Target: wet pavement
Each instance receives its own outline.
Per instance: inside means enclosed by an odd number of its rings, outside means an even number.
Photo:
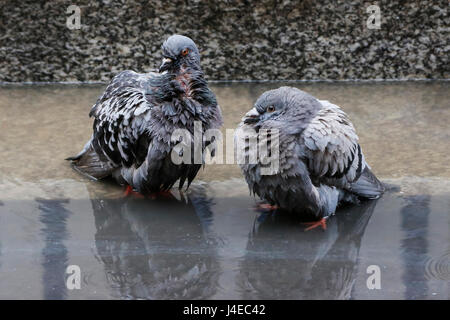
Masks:
[[[187,194],[155,200],[123,197],[123,189],[110,181],[93,182],[76,174],[63,159],[78,152],[91,135],[92,120],[86,115],[105,86],[0,86],[0,299],[309,299],[450,299],[450,249],[449,242],[450,190],[450,171],[448,151],[450,147],[450,82],[400,82],[396,83],[288,83],[338,105],[348,113],[360,137],[360,143],[373,170],[388,186],[386,194],[379,200],[341,208],[328,222],[328,230],[304,232],[304,226],[293,217],[279,212],[271,213],[257,210],[237,165],[209,165],[199,175]],[[242,84],[212,84],[226,120],[223,128],[235,128],[243,115],[263,91],[284,85],[280,83]],[[67,266],[78,265],[81,272],[81,289],[67,289]],[[380,289],[369,289],[367,283],[374,266],[380,270]]]

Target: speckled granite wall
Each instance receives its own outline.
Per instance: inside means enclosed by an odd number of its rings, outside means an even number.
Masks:
[[[166,36],[176,33],[188,35],[196,41],[201,50],[203,67],[209,79],[233,80],[244,79],[354,79],[449,78],[449,33],[448,0],[426,1],[317,1],[310,0],[216,1],[137,1],[61,1],[16,1],[0,0],[0,81],[108,81],[114,73],[126,69],[145,71],[156,68],[160,62],[160,45]],[[67,9],[70,4],[78,5],[81,10],[81,30],[70,30],[66,25]],[[367,29],[366,22],[369,16],[365,9],[372,4],[378,4],[381,11],[381,29]]]

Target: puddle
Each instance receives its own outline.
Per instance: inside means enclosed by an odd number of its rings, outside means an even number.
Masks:
[[[340,105],[349,115],[356,128],[367,160],[377,175],[392,187],[380,200],[342,208],[329,221],[327,232],[316,230],[304,233],[303,226],[291,216],[255,211],[255,203],[236,165],[211,165],[202,170],[188,194],[156,201],[122,197],[123,189],[110,182],[101,183],[89,181],[75,173],[63,159],[78,152],[90,136],[92,123],[86,114],[105,86],[0,86],[0,298],[63,299],[391,299],[449,299],[449,248],[450,172],[448,151],[450,147],[450,103],[448,82],[407,83],[289,83],[318,97]],[[234,83],[211,85],[222,108],[226,128],[235,128],[243,115],[262,92],[282,85],[282,83]],[[69,290],[66,286],[66,267],[77,264],[81,271],[81,289]],[[377,265],[381,273],[381,289],[367,289],[367,267]]]

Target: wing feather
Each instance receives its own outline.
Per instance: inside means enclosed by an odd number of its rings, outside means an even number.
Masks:
[[[337,106],[332,104],[327,101],[320,101],[323,107],[302,133],[303,142],[306,147],[306,163],[311,173],[320,180],[336,185],[352,183],[360,176],[365,164],[358,141],[358,137],[353,126],[344,112]]]
[[[139,74],[132,71],[124,71],[115,76],[104,92],[91,109],[89,116],[94,117],[93,136],[79,155],[66,159],[73,161],[74,169],[91,178],[101,179],[110,175],[118,168],[124,165],[129,167],[136,161],[136,152],[141,153],[137,149],[137,143],[148,123],[151,119],[150,112],[153,104],[147,99],[148,81],[157,74]]]
[[[91,110],[90,115],[95,118],[94,125],[93,146],[97,152],[105,154],[107,158],[111,160],[112,164],[117,167],[122,165],[131,166],[135,160],[135,154],[134,150],[137,142],[145,127],[146,120],[150,119],[146,115],[151,110],[152,106],[151,102],[147,100],[146,92],[148,85],[148,81],[154,74],[139,74],[132,71],[124,71],[116,75]]]

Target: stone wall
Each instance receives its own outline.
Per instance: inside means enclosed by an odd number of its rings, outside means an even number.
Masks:
[[[279,80],[292,79],[370,79],[449,78],[449,33],[448,0],[428,1],[388,1],[276,0],[246,1],[242,0],[200,1],[177,0],[173,1],[94,1],[84,0],[22,1],[0,0],[0,81],[14,82],[31,81],[107,81],[118,71],[129,69],[143,72],[156,68],[160,63],[160,45],[167,36],[176,33],[188,35],[198,44],[202,54],[202,65],[209,79],[226,80],[261,79]],[[71,30],[66,26],[67,9],[72,3],[81,9],[81,30]],[[381,29],[369,29],[366,24],[369,14],[365,8],[376,3],[381,9]]]

